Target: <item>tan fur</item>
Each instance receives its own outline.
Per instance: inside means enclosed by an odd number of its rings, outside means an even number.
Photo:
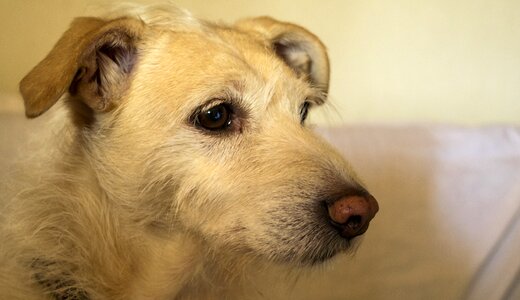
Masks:
[[[124,17],[104,18],[84,18],[75,20],[51,53],[20,82],[28,117],[36,117],[48,110],[64,93],[63,106],[55,111],[67,111],[59,120],[64,126],[47,145],[54,150],[43,155],[42,169],[33,168],[23,174],[27,187],[3,202],[0,237],[0,299],[238,299],[261,297],[248,274],[260,271],[265,265],[288,270],[305,269],[348,249],[350,244],[328,226],[320,202],[361,187],[352,170],[340,155],[300,122],[300,108],[305,100],[317,105],[324,102],[328,88],[329,68],[325,48],[317,37],[301,27],[264,17],[242,21],[233,26],[216,25],[196,20],[184,11],[153,9],[131,9]],[[192,123],[193,112],[222,102],[230,102],[236,109],[234,123],[225,133],[206,132]]]

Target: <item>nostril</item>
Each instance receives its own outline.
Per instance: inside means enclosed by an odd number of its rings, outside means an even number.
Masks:
[[[352,216],[347,219],[346,226],[353,230],[355,230],[359,229],[362,225],[362,217],[358,215],[353,215],[355,216]]]

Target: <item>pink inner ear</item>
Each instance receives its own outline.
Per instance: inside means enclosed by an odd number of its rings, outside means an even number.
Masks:
[[[113,108],[129,85],[128,75],[132,70],[136,60],[137,52],[135,43],[137,38],[132,36],[123,28],[116,28],[101,34],[94,42],[94,48],[89,54],[88,52],[83,55],[80,65],[85,71],[80,73],[81,77],[77,76],[71,84],[69,92],[83,102],[95,112],[105,112]]]
[[[103,54],[109,58],[119,66],[121,72],[126,73],[130,73],[135,63],[136,51],[135,47],[131,44],[119,45],[115,45],[105,44],[97,51]]]
[[[81,63],[81,67],[75,77],[69,89],[70,94],[76,97],[88,106],[95,112],[103,112],[112,109],[117,101],[128,87],[128,75],[132,70],[136,60],[137,51],[130,37],[124,35],[117,36],[112,40],[107,41],[99,46],[89,54],[85,56]]]
[[[273,44],[274,49],[277,55],[284,60],[284,62],[292,68],[296,72],[298,76],[308,76],[312,82],[311,72],[312,62],[311,58],[305,50],[301,48],[298,44],[285,43],[281,41],[278,41]]]

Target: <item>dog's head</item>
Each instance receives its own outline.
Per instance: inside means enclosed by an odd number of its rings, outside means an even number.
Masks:
[[[377,202],[361,185],[346,161],[330,146],[306,127],[305,120],[309,109],[325,102],[329,83],[329,63],[325,48],[317,37],[301,27],[266,17],[244,20],[230,27],[200,22],[183,13],[176,11],[158,18],[121,17],[112,19],[80,18],[75,20],[47,57],[23,79],[20,86],[28,117],[38,117],[64,96],[79,137],[76,141],[95,173],[102,191],[123,209],[132,221],[154,232],[172,233],[180,231],[202,238],[210,249],[222,249],[294,264],[311,264],[325,260],[348,248],[351,240],[365,231],[378,209]]]

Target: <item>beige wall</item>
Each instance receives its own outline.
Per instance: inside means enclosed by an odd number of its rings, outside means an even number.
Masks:
[[[335,107],[327,111],[332,118],[320,118],[318,122],[433,122],[469,124],[512,123],[520,124],[520,1],[516,0],[335,0],[249,1],[227,0],[177,0],[177,4],[190,10],[199,16],[214,20],[233,21],[242,17],[265,14],[302,24],[318,34],[328,46],[332,63],[332,79],[330,95]],[[106,3],[110,1],[50,0],[0,0],[0,92],[15,92],[17,83],[24,74],[45,55],[73,17],[95,10],[97,3]]]

